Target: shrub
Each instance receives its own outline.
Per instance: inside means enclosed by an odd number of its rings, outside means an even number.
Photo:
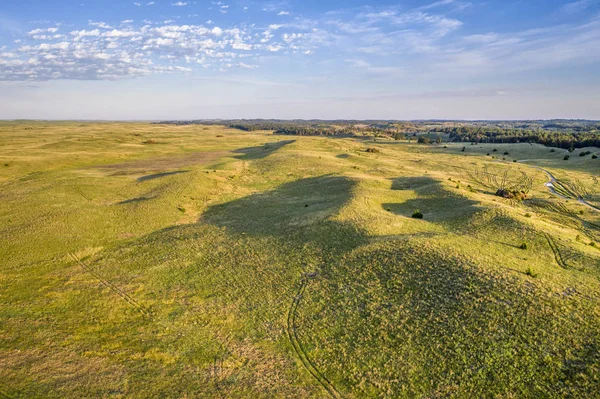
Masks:
[[[516,161],[518,160],[513,160],[514,163],[518,162]]]
[[[509,152],[506,151],[506,153],[505,151],[503,155],[509,155]]]
[[[557,151],[553,148],[549,151],[552,153],[556,152]]]
[[[529,213],[527,213],[526,212],[525,217],[530,218],[533,216]]]
[[[538,275],[539,274],[535,272],[530,268],[532,267],[528,267],[525,273],[527,275],[531,277],[536,278]]]
[[[569,160],[570,156],[569,155],[565,155],[563,159],[566,161],[567,160]]]
[[[423,219],[424,215],[418,210],[415,210],[412,215],[412,218],[419,219]]]
[[[466,147],[463,146],[461,150],[463,152],[465,152],[466,151]]]
[[[528,244],[524,242],[525,243],[523,243],[518,247],[523,250],[529,249],[528,248]]]
[[[379,149],[375,148],[367,148],[365,151],[365,152],[370,153],[380,153],[381,151]]]
[[[497,149],[495,148],[494,147],[493,152],[497,152]]]
[[[586,156],[592,153],[590,152],[592,151],[583,151],[578,155],[581,156]]]
[[[593,159],[597,159],[598,157],[598,156],[594,154],[594,156],[593,154],[591,158]]]

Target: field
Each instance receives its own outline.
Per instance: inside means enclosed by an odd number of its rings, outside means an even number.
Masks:
[[[534,144],[493,144],[447,143],[431,145],[372,137],[342,138],[273,135],[270,131],[245,132],[220,126],[69,122],[0,122],[0,398],[528,398],[600,398],[600,159],[577,155],[584,150],[600,155],[599,148],[576,149],[566,161],[567,151]],[[532,185],[524,201],[496,196],[496,181],[504,176],[514,183],[525,176]],[[411,217],[419,209],[423,219]]]

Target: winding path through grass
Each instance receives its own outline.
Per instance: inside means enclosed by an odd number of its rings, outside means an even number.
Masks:
[[[534,165],[527,164],[524,162],[532,161],[534,160],[520,160],[518,162],[539,170],[545,173],[549,177],[550,181],[545,184],[551,193],[563,199],[575,199],[582,204],[583,204],[595,211],[600,212],[600,208],[593,205],[588,202],[580,195],[574,192],[562,183],[549,171],[541,167]],[[557,186],[561,189],[559,190],[566,192],[570,197],[565,196],[556,191]]]

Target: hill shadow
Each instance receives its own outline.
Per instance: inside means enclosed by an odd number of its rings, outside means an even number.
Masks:
[[[460,225],[467,224],[470,219],[474,214],[482,209],[478,202],[463,196],[454,191],[446,189],[440,181],[427,177],[408,177],[392,179],[392,190],[412,190],[418,197],[399,203],[386,203],[381,205],[387,210],[399,216],[410,217],[415,210],[421,211],[424,215],[424,220],[431,222],[445,225],[447,224]]]
[[[175,171],[171,172],[166,172],[147,175],[137,178],[137,182],[143,182],[145,181],[157,179],[163,177],[180,174],[188,173],[190,171]]]
[[[365,236],[351,223],[344,223],[331,220],[350,199],[355,182],[347,177],[328,175],[303,179],[281,185],[274,190],[255,194],[226,203],[209,207],[198,221],[227,229],[233,233],[282,238],[287,242],[300,244],[311,243],[336,253],[353,248],[365,240]]]
[[[264,158],[268,156],[274,152],[286,146],[295,142],[297,140],[287,140],[283,141],[280,141],[268,143],[262,146],[248,147],[243,148],[232,151],[235,154],[241,154],[235,157],[242,160],[255,160]]]

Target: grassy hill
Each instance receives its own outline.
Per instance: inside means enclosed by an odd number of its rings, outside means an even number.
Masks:
[[[269,131],[246,132],[217,126],[126,123],[86,123],[4,122],[0,127],[0,396],[12,398],[70,398],[93,397],[130,398],[353,398],[474,397],[523,398],[596,397],[600,389],[600,159],[577,155],[584,150],[600,155],[598,148],[578,149],[565,161],[566,151],[533,144],[455,144],[423,145],[401,140],[276,136]],[[525,176],[532,184],[524,201],[496,196],[496,182],[504,176],[513,183]],[[546,185],[554,177],[554,194]],[[417,209],[424,218],[412,218]]]

